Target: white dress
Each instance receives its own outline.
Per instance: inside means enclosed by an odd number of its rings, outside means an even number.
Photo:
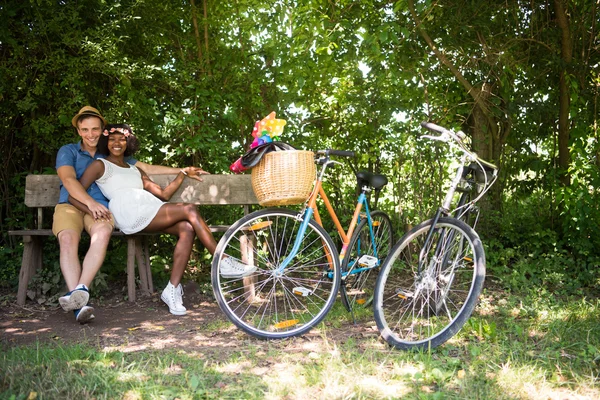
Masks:
[[[165,203],[149,192],[143,189],[143,183],[141,178],[141,174],[135,166],[131,165],[127,168],[120,167],[104,159],[99,159],[105,164],[105,170],[103,175],[96,182],[98,186],[104,195],[109,201],[109,209],[114,217],[116,227],[126,234],[131,234],[139,232],[148,226],[157,213],[161,206]]]

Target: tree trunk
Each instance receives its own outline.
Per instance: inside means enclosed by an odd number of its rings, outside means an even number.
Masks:
[[[473,126],[472,127],[472,136],[473,150],[482,158],[486,160],[492,160],[492,152],[493,144],[492,136],[487,132],[491,131],[488,127],[488,118],[485,111],[480,107],[476,103],[473,108],[472,115]],[[484,85],[481,89],[477,88],[473,88],[473,90],[482,102],[487,103],[490,96],[489,86]]]
[[[202,45],[198,26],[197,17],[197,11],[195,3],[195,0],[191,0],[192,10],[192,20],[194,28],[194,32],[197,48],[197,54],[199,65],[200,71],[204,74],[204,66],[203,68],[204,61],[202,51]]]
[[[503,141],[499,134],[501,132],[496,124],[495,130],[489,126],[490,118],[482,108],[475,103],[470,120],[471,124],[470,128],[472,136],[473,151],[481,158],[487,161],[498,163],[500,156]],[[478,206],[483,216],[487,216],[488,218],[483,218],[476,230],[484,236],[493,235],[497,233],[500,228],[498,218],[489,218],[489,216],[496,212],[501,212],[502,204],[502,189],[498,181],[490,189],[487,195],[479,201]],[[487,104],[489,99],[492,95],[490,85],[483,84],[481,89],[477,88],[473,88],[481,101]]]
[[[483,159],[495,163],[499,166],[503,147],[510,131],[510,123],[508,119],[503,123],[492,111],[492,106],[489,100],[492,94],[493,85],[485,82],[479,87],[474,87],[444,53],[439,50],[424,28],[421,21],[414,8],[414,0],[409,0],[408,4],[410,12],[417,26],[418,31],[441,63],[447,67],[461,84],[465,90],[474,100],[471,118],[472,127],[473,150]],[[490,189],[489,196],[479,203],[484,215],[491,211],[501,212],[501,186],[498,182]],[[503,104],[503,109],[497,115],[507,115],[507,105]],[[487,227],[481,227],[492,232],[496,227],[491,225]]]
[[[207,0],[203,0],[203,4],[204,26],[204,32],[205,54],[205,59],[207,72],[210,77],[212,75],[210,65],[209,47],[208,34],[208,30],[207,7]]]
[[[561,66],[559,86],[559,119],[558,142],[560,178],[561,183],[565,186],[570,185],[570,175],[568,170],[570,162],[569,141],[570,132],[569,125],[570,99],[570,92],[567,81],[568,68],[572,61],[572,46],[570,32],[569,20],[564,8],[563,0],[554,0],[554,6],[558,25],[561,32],[561,59],[563,62],[563,66]]]

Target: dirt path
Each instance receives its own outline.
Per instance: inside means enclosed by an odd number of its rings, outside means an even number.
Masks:
[[[181,349],[228,354],[251,342],[259,347],[274,343],[256,339],[247,335],[230,324],[213,299],[201,293],[193,283],[185,288],[184,305],[189,309],[186,316],[173,316],[162,302],[158,293],[144,297],[133,303],[118,300],[120,296],[109,297],[94,305],[96,319],[85,326],[76,323],[72,312],[65,312],[59,307],[39,306],[30,301],[23,308],[12,302],[0,308],[0,341],[8,346],[29,344],[38,342],[71,343],[85,343],[105,349],[113,349],[123,351],[139,351],[155,349]],[[328,334],[328,340],[344,341],[350,338],[378,336],[379,334],[370,323],[356,325],[349,323],[331,330],[332,336]],[[314,330],[299,338],[287,340],[286,347],[290,345],[304,347],[316,346],[323,340],[319,332]]]

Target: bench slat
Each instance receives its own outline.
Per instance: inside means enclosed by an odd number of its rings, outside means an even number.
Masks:
[[[52,229],[34,229],[32,230],[12,230],[8,231],[9,236],[53,236]],[[229,227],[229,225],[209,225],[211,232],[225,232]],[[155,235],[160,232],[153,233],[139,232],[131,236],[146,236]],[[128,236],[120,231],[116,230],[112,232],[112,236]]]
[[[12,230],[8,231],[9,236],[52,236],[53,234],[51,230],[52,229],[36,229],[32,230]]]

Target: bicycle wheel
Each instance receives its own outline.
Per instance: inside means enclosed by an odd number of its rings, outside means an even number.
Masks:
[[[485,256],[483,246],[476,232],[463,222],[452,218],[440,218],[434,228],[432,238],[427,245],[426,240],[432,226],[432,220],[422,223],[404,235],[391,251],[384,263],[376,284],[374,300],[374,316],[381,335],[391,345],[400,349],[420,348],[424,349],[437,347],[447,341],[460,330],[473,311],[484,283],[485,273]]]
[[[341,278],[338,254],[330,237],[314,220],[310,221],[297,253],[288,265],[280,272],[279,267],[292,250],[301,223],[297,212],[281,209],[263,209],[247,215],[230,227],[218,244],[212,263],[212,286],[220,308],[235,325],[247,333],[262,339],[277,339],[300,335],[308,331],[323,319],[335,301]],[[235,278],[222,276],[223,257],[231,257],[246,264],[255,266],[257,270],[248,276]]]
[[[354,232],[348,246],[348,250],[342,263],[342,281],[341,292],[342,301],[347,310],[350,311],[357,306],[366,307],[372,303],[375,285],[380,268],[393,245],[393,233],[390,218],[382,211],[375,211],[371,213],[373,236],[366,217],[362,220]]]

